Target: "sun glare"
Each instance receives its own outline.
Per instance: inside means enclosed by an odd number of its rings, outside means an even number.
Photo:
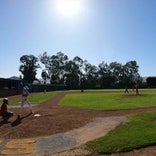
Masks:
[[[58,0],[56,1],[57,5],[57,9],[60,14],[64,16],[71,17],[76,15],[80,13],[81,9],[81,4],[80,0]]]

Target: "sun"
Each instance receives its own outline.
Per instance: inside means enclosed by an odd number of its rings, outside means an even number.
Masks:
[[[64,16],[68,17],[72,17],[80,13],[81,11],[81,0],[57,0],[56,2],[56,6],[59,13]]]

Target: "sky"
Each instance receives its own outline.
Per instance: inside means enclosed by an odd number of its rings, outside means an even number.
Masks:
[[[156,63],[156,0],[0,0],[0,73],[0,77],[7,78],[20,75],[19,68],[21,64],[20,61],[20,57],[24,55],[33,55],[37,57],[46,51],[49,56],[54,55],[58,52],[62,52],[72,59],[76,56],[78,56],[92,64],[98,66],[103,61],[108,64],[115,61],[124,64],[129,61],[136,60],[139,66],[139,72],[141,76],[156,76],[156,69],[155,71]],[[41,77],[41,71],[44,67],[42,65],[42,69],[38,70],[37,78]]]

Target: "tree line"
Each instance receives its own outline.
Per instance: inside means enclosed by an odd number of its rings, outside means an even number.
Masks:
[[[116,62],[112,62],[109,64],[103,61],[97,66],[93,65],[86,60],[84,60],[78,56],[76,56],[72,59],[68,59],[70,58],[65,54],[61,52],[59,52],[54,55],[50,55],[49,56],[47,52],[43,52],[45,53],[41,54],[37,57],[33,55],[25,55],[21,56],[20,61],[20,66],[19,71],[21,72],[23,81],[27,82],[28,83],[33,83],[33,81],[37,79],[36,77],[38,68],[41,68],[41,63],[44,67],[44,69],[42,69],[41,76],[46,84],[47,79],[49,79],[51,84],[60,85],[64,85],[69,86],[69,87],[74,89],[79,88],[83,89],[84,88],[102,88],[125,87],[131,87],[140,82],[141,78],[139,72],[139,67],[136,61],[135,60],[131,61],[126,62],[128,63],[123,64]]]
[[[147,83],[148,88],[156,88],[156,77],[147,77],[146,81]]]

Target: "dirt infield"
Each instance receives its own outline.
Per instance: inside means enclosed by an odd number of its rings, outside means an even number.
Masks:
[[[99,111],[83,109],[71,108],[62,107],[58,105],[59,100],[64,97],[66,93],[64,92],[59,92],[53,99],[48,101],[41,105],[35,106],[33,108],[35,114],[39,114],[42,116],[35,117],[34,115],[30,114],[29,115],[29,110],[27,110],[27,108],[24,109],[22,118],[18,119],[17,117],[19,110],[19,108],[10,108],[14,113],[14,117],[10,118],[9,122],[4,124],[1,118],[0,123],[0,138],[13,139],[36,137],[53,135],[53,134],[66,132],[73,129],[81,127],[92,121],[93,121],[94,118],[99,117],[123,116],[126,116],[132,114],[139,114],[137,113],[156,111],[156,107],[131,110],[109,111]]]

